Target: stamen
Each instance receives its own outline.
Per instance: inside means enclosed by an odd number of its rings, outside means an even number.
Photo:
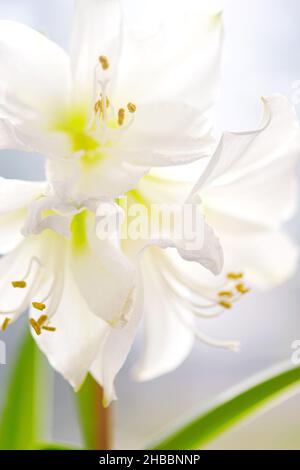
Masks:
[[[243,273],[240,273],[230,272],[227,274],[227,278],[233,280],[235,280],[243,278]]]
[[[41,327],[43,326],[46,321],[47,321],[48,317],[47,315],[41,315],[37,321],[37,324]]]
[[[223,300],[222,300],[218,302],[220,306],[225,307],[223,308],[229,309],[233,306],[232,305],[230,302]]]
[[[6,317],[3,322],[2,327],[2,331],[5,331],[10,321],[10,318]]]
[[[26,281],[22,280],[20,281],[12,281],[11,283],[14,288],[26,288],[27,284],[26,285]]]
[[[220,291],[218,294],[219,297],[226,297],[230,298],[233,297],[233,292],[231,291]]]
[[[96,115],[100,109],[101,111],[101,101],[99,100],[97,100],[94,105],[94,111]]]
[[[248,293],[250,290],[250,288],[247,288],[243,283],[239,283],[238,285],[237,283],[235,287],[236,289],[239,293],[244,294]]]
[[[46,308],[46,305],[44,303],[38,302],[32,302],[32,306],[36,309],[42,311]]]
[[[37,335],[40,335],[41,333],[41,329],[38,323],[32,318],[30,318],[29,322],[32,327],[35,331]]]
[[[119,126],[122,126],[124,122],[125,118],[125,110],[124,108],[120,108],[118,112],[118,122]]]
[[[135,113],[136,111],[136,105],[130,102],[130,103],[127,104],[127,108],[130,113]]]
[[[52,332],[56,331],[56,328],[55,327],[47,326],[42,326],[42,329],[48,331]]]
[[[102,54],[99,58],[99,62],[102,67],[103,70],[107,70],[109,67],[109,62],[107,57],[103,55]]]

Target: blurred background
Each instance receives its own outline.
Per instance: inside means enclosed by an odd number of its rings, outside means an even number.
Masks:
[[[153,381],[144,383],[134,383],[130,377],[130,371],[137,353],[139,339],[117,380],[118,401],[114,406],[115,448],[122,449],[143,447],[163,428],[186,413],[203,409],[223,392],[259,371],[285,360],[290,360],[292,342],[300,337],[300,270],[294,278],[284,285],[270,292],[254,292],[237,305],[231,313],[208,323],[205,330],[217,337],[240,339],[242,344],[241,352],[237,354],[207,348],[201,344],[196,344],[193,353],[179,369]],[[225,39],[222,84],[216,119],[217,130],[243,130],[255,127],[260,116],[260,96],[280,92],[292,98],[294,81],[300,80],[300,30],[299,26],[300,4],[297,0],[224,0]],[[249,423],[242,425],[213,442],[209,448],[221,449],[300,448],[300,396],[296,396]],[[73,0],[0,0],[0,18],[20,21],[43,32],[67,49],[72,17]],[[77,422],[72,389],[59,376],[55,374],[54,391],[55,412],[52,421],[52,438],[78,445],[81,441],[80,431]],[[30,155],[26,156],[6,151],[0,154],[0,176],[39,180],[43,177],[43,160],[38,156]],[[7,366],[0,365],[0,400],[5,396],[5,387],[14,359],[17,346],[25,327],[25,318],[8,330],[5,338],[7,345]],[[300,243],[300,207],[298,215],[286,228],[296,240]],[[300,104],[297,108],[300,117]]]

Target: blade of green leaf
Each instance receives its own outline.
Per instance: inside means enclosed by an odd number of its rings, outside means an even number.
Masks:
[[[157,450],[192,450],[199,449],[243,419],[249,417],[254,412],[262,409],[273,402],[277,398],[282,398],[295,387],[300,390],[300,367],[292,368],[289,362],[289,366],[285,365],[285,369],[270,376],[270,373],[264,374],[264,378],[258,383],[256,377],[256,383],[231,397],[224,400],[203,414],[189,422],[166,437],[160,442],[153,447]]]
[[[55,442],[42,442],[44,443],[39,443],[34,446],[34,450],[81,450],[80,448],[67,444],[63,444]]]
[[[17,358],[8,387],[0,421],[0,449],[28,449],[33,448],[35,442],[41,439],[43,433],[46,416],[50,406],[47,393],[49,389],[47,381],[48,374],[46,361],[36,346],[34,341],[29,333],[27,332],[18,352]]]
[[[88,449],[93,449],[95,437],[94,436],[94,423],[95,415],[94,417],[95,408],[94,410],[97,391],[95,382],[91,375],[88,375],[84,383],[77,394],[77,401],[79,417],[81,425],[82,436],[84,440],[85,447]]]

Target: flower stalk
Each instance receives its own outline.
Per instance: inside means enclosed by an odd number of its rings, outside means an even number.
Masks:
[[[87,449],[98,450],[108,450],[112,448],[112,406],[106,407],[103,406],[103,390],[90,375],[89,375],[77,395],[79,416],[84,443]]]

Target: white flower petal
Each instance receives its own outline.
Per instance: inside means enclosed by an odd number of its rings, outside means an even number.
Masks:
[[[17,210],[21,208],[28,207],[29,203],[38,198],[45,190],[48,184],[44,182],[35,182],[4,178],[0,177],[0,213],[5,213]]]
[[[133,259],[139,259],[144,252],[148,247],[155,246],[162,248],[167,248],[171,247],[175,248],[183,259],[196,262],[215,274],[219,274],[223,266],[223,251],[219,240],[211,227],[206,222],[202,214],[200,205],[189,205],[192,210],[184,210],[188,207],[184,205],[180,206],[179,215],[178,219],[179,223],[172,223],[172,220],[176,220],[176,211],[172,210],[172,206],[167,205],[165,206],[159,206],[159,221],[166,220],[171,220],[170,224],[166,223],[159,223],[157,228],[152,220],[152,216],[143,205],[146,211],[143,215],[147,229],[147,233],[135,233],[130,225],[128,229],[128,237],[122,241],[122,245],[125,252]]]
[[[219,71],[220,54],[222,39],[222,24],[220,15],[208,10],[206,0],[188,0],[184,2],[176,0],[154,0],[150,2],[136,2],[131,7],[124,4],[124,42],[121,58],[117,94],[121,102],[134,101],[138,106],[143,103],[153,101],[153,96],[158,100],[171,100],[176,102],[180,101],[197,107],[202,112],[209,111],[213,103]]]
[[[132,309],[128,323],[121,328],[110,328],[110,332],[106,340],[106,342],[101,345],[97,355],[91,367],[90,371],[95,379],[104,389],[104,405],[108,406],[112,400],[116,400],[116,395],[114,387],[114,383],[115,377],[123,365],[126,359],[134,340],[141,316],[143,312],[143,288],[140,282],[138,280],[134,295]]]
[[[69,98],[70,86],[70,69],[68,56],[59,46],[49,40],[42,34],[24,25],[11,21],[1,20],[0,25],[0,64],[1,68],[0,91],[2,93],[0,111],[2,105],[9,108],[11,96],[43,115],[60,106],[64,106]]]
[[[0,254],[4,254],[12,250],[23,240],[23,236],[21,232],[25,222],[26,218],[26,209],[21,209],[9,213],[0,215]]]
[[[227,270],[235,269],[245,271],[247,281],[254,285],[264,288],[270,288],[285,281],[294,274],[298,264],[299,252],[299,248],[288,236],[281,232],[277,231],[258,231],[241,236],[227,235],[223,235],[222,240],[225,256],[225,266]]]
[[[100,55],[107,56],[110,63],[109,77],[115,71],[118,59],[121,36],[121,9],[119,0],[76,0],[72,35],[71,52],[71,57],[76,99],[89,106],[93,98],[94,76],[94,71]]]
[[[40,349],[44,352],[53,368],[63,375],[66,380],[77,390],[83,382],[93,360],[106,337],[108,328],[107,325],[94,315],[87,308],[86,303],[80,294],[75,282],[72,278],[72,274],[67,268],[64,277],[64,283],[62,291],[62,296],[55,314],[51,319],[51,326],[55,327],[57,331],[51,332],[43,331],[41,335],[37,336],[33,331],[33,335]],[[30,316],[36,317],[36,312],[31,308]],[[64,271],[63,260],[61,260],[60,271]],[[41,289],[40,296],[44,294]]]
[[[265,166],[251,171],[236,179],[227,184],[213,185],[203,189],[200,196],[203,200],[210,223],[217,229],[219,225],[222,226],[222,218],[228,228],[228,218],[239,219],[264,227],[277,228],[295,213],[297,206],[297,179],[296,166],[300,155],[295,153],[276,160]],[[211,222],[214,217],[215,223]]]
[[[70,187],[72,194],[79,195],[81,199],[97,199],[106,198],[115,199],[129,190],[135,187],[141,177],[149,171],[149,168],[145,168],[141,166],[132,165],[121,159],[122,155],[117,148],[115,152],[111,152],[102,159],[101,161],[89,164],[80,161],[74,162],[77,166],[78,171],[76,171],[77,176],[72,181]],[[47,176],[50,181],[56,184],[58,176],[69,178],[69,170],[66,166],[66,161],[52,159],[47,161]]]
[[[74,246],[70,262],[77,285],[91,312],[109,323],[113,325],[127,321],[131,307],[133,291],[135,286],[135,270],[126,257],[117,246],[115,246],[112,240],[98,240],[94,233],[93,227],[89,232],[88,238],[82,246]]]
[[[152,263],[155,263],[155,256],[160,256],[153,250],[145,255],[142,266],[144,278],[145,302],[144,336],[143,343],[143,353],[134,371],[135,378],[139,380],[149,380],[171,371],[180,365],[186,358],[190,352],[194,341],[194,336],[192,330],[186,327],[180,319],[179,315],[183,314],[189,316],[188,312],[181,312],[181,306],[169,296],[165,286],[160,281],[158,277],[158,272],[152,267]]]
[[[0,252],[3,254],[15,248],[23,239],[21,231],[24,225],[27,215],[27,211],[26,207],[34,200],[40,196],[46,190],[46,183],[40,182],[33,182],[1,178],[0,179]]]
[[[130,162],[136,165],[153,166],[161,166],[178,165],[190,162],[209,155],[214,147],[214,142],[209,134],[210,130],[207,126],[207,117],[196,108],[185,104],[181,104],[163,101],[164,102],[149,103],[141,106],[137,109],[134,121],[129,129],[124,133],[122,141],[121,155]]]
[[[211,160],[206,169],[199,179],[192,192],[192,195],[210,184],[219,185],[228,183],[252,171],[261,169],[268,165],[279,162],[282,158],[291,162],[295,160],[295,154],[299,153],[300,147],[299,126],[296,114],[294,109],[285,97],[280,95],[275,95],[263,100],[264,108],[264,114],[260,128],[254,131],[237,133],[225,133],[222,138]]]

